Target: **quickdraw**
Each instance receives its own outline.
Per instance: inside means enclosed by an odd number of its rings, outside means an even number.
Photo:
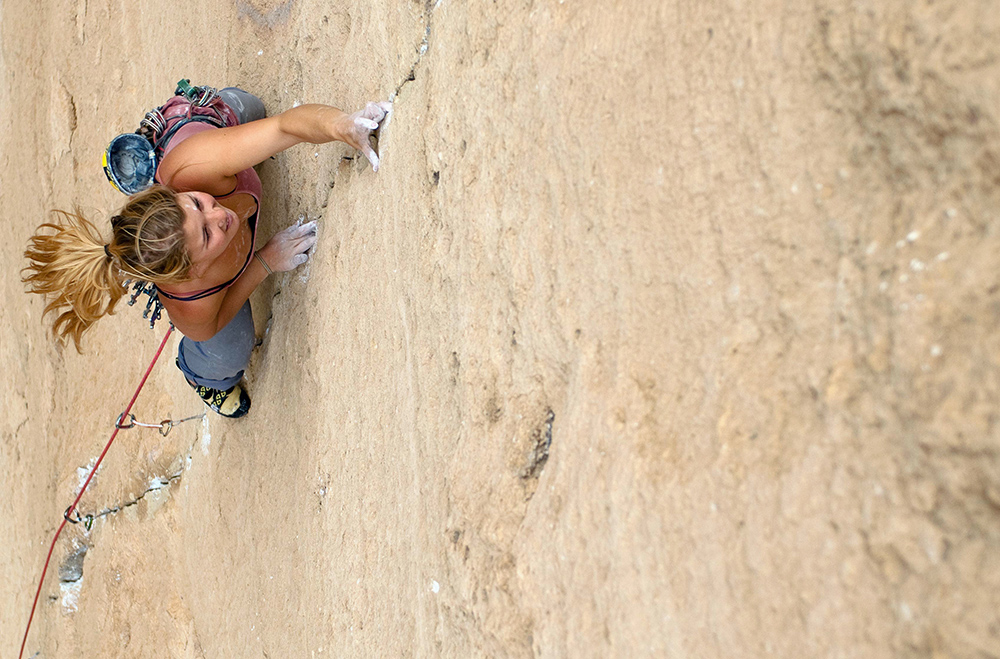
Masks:
[[[64,519],[73,524],[83,523],[86,530],[90,531],[92,528],[95,517],[91,514],[87,514],[84,518],[80,516],[79,512],[73,510],[73,506],[69,506],[64,513]],[[75,512],[76,516],[76,520],[69,516],[71,512]]]
[[[195,415],[176,421],[166,419],[158,423],[144,423],[136,420],[135,415],[122,413],[116,421],[115,426],[118,429],[130,429],[134,427],[157,428],[162,437],[166,437],[172,428],[185,422],[204,418],[205,414]]]
[[[157,424],[153,423],[145,423],[138,421],[133,413],[123,412],[114,423],[114,427],[118,430],[126,430],[136,427],[157,428],[162,437],[166,437],[172,428],[185,422],[197,419],[203,419],[205,414],[194,415],[175,421],[170,419],[166,419]],[[87,531],[91,530],[95,517],[91,513],[82,517],[72,504],[65,510],[63,515],[65,520],[73,524],[83,523]],[[75,519],[69,515],[75,513]]]
[[[149,321],[150,330],[154,328],[156,322],[161,318],[164,307],[159,299],[156,286],[152,283],[140,280],[126,280],[123,285],[127,290],[131,285],[132,291],[129,299],[127,302],[128,306],[134,306],[140,296],[144,294],[149,298],[143,312],[143,318]]]
[[[55,546],[64,528],[67,523],[83,523],[92,525],[93,520],[76,514],[76,520],[71,517],[86,490],[120,430],[118,426],[130,412],[135,402],[166,345],[168,340],[174,329],[172,324],[165,334],[152,360],[147,368],[125,410],[118,418],[113,431],[109,439],[72,504],[64,512],[64,522],[60,524],[51,542],[38,584],[23,638],[19,654],[19,659],[23,657],[25,646],[47,572]]]
[[[193,87],[188,79],[182,79],[178,83],[173,96],[185,98],[189,105],[186,112],[179,108],[173,98],[165,104],[146,113],[136,133],[146,138],[156,150],[158,154],[162,152],[169,140],[180,127],[192,121],[201,121],[213,124],[217,127],[227,126],[227,119],[216,109],[203,110],[211,107],[220,96],[217,89],[209,86]],[[194,112],[192,108],[201,108],[204,114]]]

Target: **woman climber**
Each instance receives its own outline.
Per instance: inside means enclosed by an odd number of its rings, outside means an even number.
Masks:
[[[250,399],[240,383],[256,341],[248,296],[271,273],[289,271],[305,263],[317,239],[315,221],[285,228],[255,251],[262,186],[253,166],[296,144],[341,141],[362,152],[377,172],[379,161],[368,140],[391,109],[390,103],[368,103],[365,108],[350,115],[326,105],[302,105],[268,118],[259,99],[239,89],[226,88],[217,95],[234,119],[221,125],[190,120],[172,134],[168,144],[158,144],[160,156],[153,168],[155,185],[133,195],[111,220],[112,237],[105,243],[96,227],[79,213],[56,211],[54,221],[40,225],[24,253],[29,261],[24,279],[31,291],[47,296],[46,312],[58,312],[51,331],[61,342],[71,337],[79,351],[82,334],[99,318],[112,312],[125,291],[124,280],[135,279],[152,283],[174,326],[184,335],[178,349],[177,364],[189,383],[212,410],[230,418],[244,416],[250,408]]]

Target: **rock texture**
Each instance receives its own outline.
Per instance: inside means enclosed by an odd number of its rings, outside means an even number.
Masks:
[[[1000,333],[1000,218],[1000,15],[987,0],[888,0],[581,2],[575,0],[407,1],[238,0],[228,3],[4,0],[0,8],[0,297],[1,510],[7,538],[0,562],[0,653],[18,648],[49,539],[159,341],[131,308],[103,321],[88,335],[84,354],[52,345],[37,300],[18,283],[25,241],[50,208],[72,208],[103,218],[123,201],[99,171],[103,146],[167,96],[179,78],[255,91],[272,113],[311,100],[353,109],[371,99],[393,98],[395,114],[381,134],[382,169],[376,176],[342,146],[299,146],[262,164],[265,235],[302,216],[321,221],[320,243],[308,268],[266,281],[252,299],[262,342],[247,376],[255,407],[248,419],[190,421],[163,438],[152,429],[124,432],[80,505],[93,527],[73,527],[59,543],[25,653],[41,657],[604,656],[734,657],[988,657],[1000,655]],[[201,406],[166,357],[134,410],[144,422],[198,414]]]

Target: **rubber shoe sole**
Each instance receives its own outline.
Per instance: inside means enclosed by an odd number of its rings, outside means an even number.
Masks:
[[[221,415],[230,418],[239,418],[247,414],[251,406],[251,401],[249,396],[238,383],[227,390],[223,391],[202,386],[194,386],[195,391],[209,408]]]

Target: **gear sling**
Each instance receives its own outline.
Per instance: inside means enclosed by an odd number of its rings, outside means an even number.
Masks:
[[[173,97],[163,105],[146,113],[136,132],[118,135],[111,142],[102,157],[102,168],[111,185],[124,194],[129,195],[142,191],[153,184],[157,167],[170,141],[183,126],[193,122],[207,123],[218,128],[235,126],[239,124],[237,114],[224,102],[216,89],[208,86],[192,87],[188,79],[182,79],[178,84]]]

